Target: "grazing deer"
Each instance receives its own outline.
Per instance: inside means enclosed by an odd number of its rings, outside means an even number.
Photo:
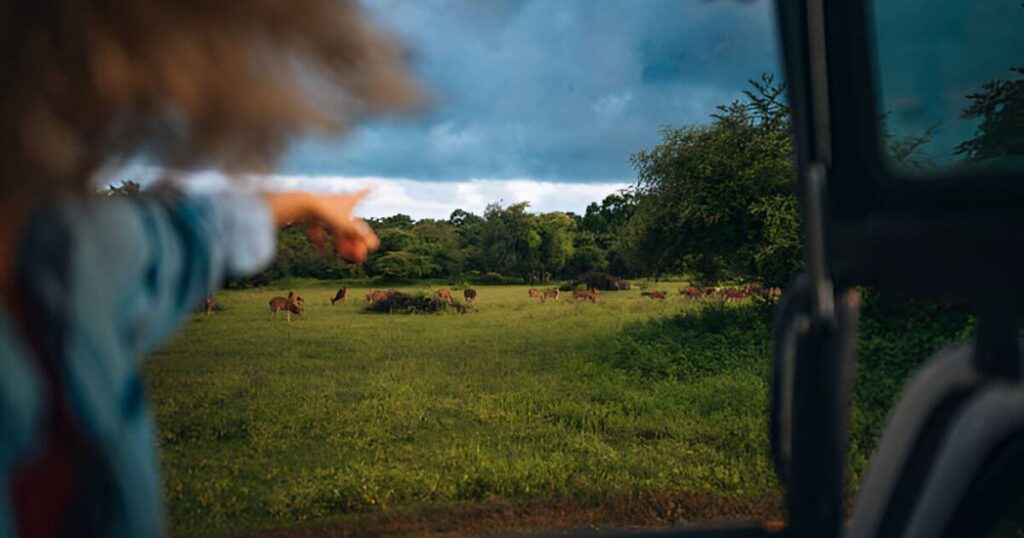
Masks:
[[[599,300],[599,292],[596,288],[588,290],[578,290],[573,292],[573,299],[580,299],[589,300],[595,303]]]
[[[372,290],[366,294],[366,303],[375,303],[382,300],[389,298],[392,294],[386,291],[376,290]]]
[[[204,304],[204,312],[206,316],[210,315],[215,309],[217,305],[213,294],[209,294],[205,297]]]
[[[560,294],[559,290],[556,288],[551,290],[544,290],[541,296],[542,302],[546,302],[547,299],[551,298],[555,300],[558,300]]]
[[[477,296],[477,292],[475,289],[467,288],[464,291],[464,297],[465,301],[470,303],[474,302]]]
[[[531,287],[528,291],[528,294],[530,298],[538,298],[542,297],[542,292],[536,288]]]
[[[453,304],[453,300],[450,289],[445,288],[437,290],[437,294],[440,299],[446,300],[449,304]]]
[[[572,299],[581,299],[588,300],[592,302],[597,302],[599,295],[597,288],[590,290],[576,290],[572,292]]]
[[[289,292],[288,298],[280,297],[280,296],[272,298],[269,302],[270,311],[273,319],[276,319],[277,312],[280,310],[285,310],[287,315],[287,319],[290,323],[292,313],[297,314],[300,318],[304,317],[304,308],[300,305],[304,304],[304,300],[293,292]]]
[[[331,300],[331,304],[333,305],[339,300],[343,302],[343,304],[347,304],[347,300],[349,296],[348,289],[349,288],[343,287],[338,290],[335,296]]]
[[[708,293],[707,289],[700,289],[692,285],[691,285],[684,289],[679,291],[690,299],[703,299]]]

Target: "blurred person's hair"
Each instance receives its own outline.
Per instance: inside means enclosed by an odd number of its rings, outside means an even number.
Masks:
[[[175,168],[212,167],[231,172],[268,172],[286,143],[304,134],[344,132],[360,115],[415,105],[420,94],[406,71],[402,51],[370,22],[354,0],[0,0],[0,175],[0,197],[25,194],[34,198],[59,191],[87,189],[99,167],[140,156],[155,164]]]

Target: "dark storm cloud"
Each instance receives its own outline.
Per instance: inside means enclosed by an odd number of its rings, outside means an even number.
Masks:
[[[623,180],[632,176],[628,155],[657,141],[659,126],[704,122],[716,106],[737,97],[748,79],[778,68],[771,2],[671,0],[365,0],[366,7],[409,48],[414,64],[432,98],[432,106],[414,118],[379,121],[361,127],[344,141],[309,141],[295,147],[283,171],[307,174],[367,175],[432,180],[461,180],[473,178],[526,178],[556,181]]]

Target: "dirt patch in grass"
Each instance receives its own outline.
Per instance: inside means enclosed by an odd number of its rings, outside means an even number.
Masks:
[[[627,495],[587,501],[575,500],[560,500],[529,503],[493,498],[483,502],[454,504],[442,507],[421,508],[415,511],[355,515],[336,522],[253,530],[228,535],[270,538],[405,536],[422,537],[504,535],[512,533],[550,533],[557,531],[615,529],[664,528],[701,522],[723,523],[728,521],[771,522],[770,526],[777,526],[784,514],[783,499],[777,496],[754,497],[717,495],[696,493]]]

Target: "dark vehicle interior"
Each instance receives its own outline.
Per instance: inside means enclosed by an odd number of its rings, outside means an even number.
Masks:
[[[798,176],[806,234],[804,251],[808,270],[787,286],[775,317],[771,442],[776,471],[786,491],[788,519],[784,530],[770,530],[758,526],[677,531],[668,534],[686,536],[798,536],[903,537],[1018,536],[1024,516],[1024,382],[1021,353],[1024,342],[1024,180],[1024,115],[1020,68],[1024,63],[1024,8],[1017,2],[964,2],[949,6],[911,1],[778,1],[777,6],[792,113]],[[975,337],[942,350],[927,360],[903,391],[851,508],[844,503],[844,475],[858,318],[858,285],[908,292],[927,299],[968,304],[979,316]],[[912,168],[894,164],[890,129],[925,124],[930,106],[946,123],[946,145],[963,159],[945,162],[929,159]],[[965,87],[986,89],[969,97],[979,104],[972,124],[966,114],[944,112],[935,95],[960,91]],[[995,47],[1006,34],[1020,45],[1010,50]]]

